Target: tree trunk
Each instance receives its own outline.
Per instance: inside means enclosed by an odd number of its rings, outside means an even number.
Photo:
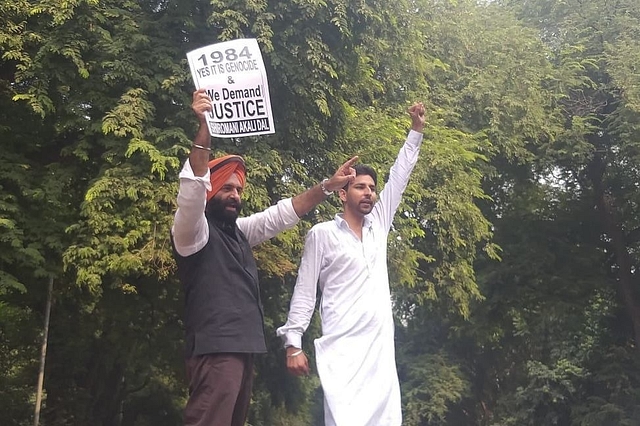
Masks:
[[[50,277],[49,282],[45,312],[45,317],[43,335],[41,349],[40,364],[36,394],[36,399],[34,417],[34,426],[38,426],[39,424],[44,378],[45,361],[46,357],[48,336],[50,315],[52,301],[53,281],[53,277]]]
[[[629,316],[632,324],[636,350],[640,351],[640,308],[634,290],[634,277],[632,271],[633,263],[628,251],[624,229],[618,217],[614,198],[605,191],[603,182],[604,166],[601,159],[596,158],[593,162],[590,175],[594,188],[597,207],[606,233],[609,238],[618,267],[617,277],[618,291]]]

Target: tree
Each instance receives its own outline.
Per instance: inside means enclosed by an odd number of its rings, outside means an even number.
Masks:
[[[451,116],[456,128],[482,132],[491,141],[483,185],[492,202],[479,202],[485,217],[490,221],[502,261],[498,263],[481,253],[474,265],[484,302],[472,302],[468,321],[445,315],[441,305],[427,304],[429,310],[412,313],[402,347],[408,350],[403,372],[410,379],[426,369],[411,368],[423,349],[447,361],[435,375],[458,371],[457,379],[467,379],[469,387],[460,392],[460,380],[451,380],[439,390],[449,399],[424,401],[416,424],[632,424],[638,410],[632,395],[637,395],[637,365],[633,361],[635,290],[625,290],[625,282],[634,283],[634,221],[635,177],[634,136],[633,89],[621,97],[620,87],[630,88],[635,74],[617,52],[633,59],[637,5],[620,1],[614,4],[538,2],[479,5],[443,5],[448,14],[435,7],[432,22],[455,15],[457,23],[433,32],[445,41],[430,43],[437,48],[447,46],[441,68],[448,78],[438,80],[442,99],[464,113]],[[511,32],[493,40],[499,28]],[[520,23],[509,16],[509,9],[517,13]],[[631,380],[622,379],[621,370],[627,372]],[[420,386],[407,392],[428,390]]]
[[[43,301],[38,279],[53,273],[57,282],[45,384],[47,395],[43,416],[45,424],[176,424],[186,393],[182,380],[179,287],[175,281],[168,234],[173,212],[178,170],[187,153],[195,123],[189,110],[191,88],[184,52],[220,40],[245,36],[258,38],[265,55],[275,105],[289,106],[276,109],[276,137],[218,141],[217,150],[243,153],[251,170],[247,211],[260,210],[279,197],[291,195],[318,181],[345,158],[350,142],[342,137],[352,105],[362,108],[378,101],[384,106],[406,100],[404,91],[416,85],[396,78],[402,74],[420,75],[419,68],[397,63],[385,54],[395,45],[398,54],[416,45],[405,3],[357,5],[342,0],[325,4],[276,2],[158,2],[136,3],[120,0],[101,2],[89,0],[63,3],[48,1],[3,4],[2,60],[3,98],[8,111],[1,124],[9,142],[2,155],[10,159],[2,179],[3,225],[12,232],[2,242],[12,249],[2,251],[3,299],[12,312],[21,312],[32,321],[32,340],[22,345],[34,352],[39,320],[31,310]],[[283,280],[291,281],[295,266],[291,261],[303,241],[300,232],[290,232],[259,248],[257,254],[264,279],[264,300],[276,299],[266,321],[271,324],[282,315],[284,297],[278,296]],[[318,385],[303,387],[299,398],[278,399],[279,382],[271,374],[282,359],[268,358],[260,365],[252,422],[267,424],[275,411],[291,419],[312,417],[311,396]],[[41,197],[19,206],[17,200],[23,195]],[[32,170],[47,170],[50,178],[43,182]],[[36,357],[23,359],[25,373]],[[338,145],[345,148],[346,154],[332,153]],[[21,344],[13,337],[9,345],[15,349]],[[15,389],[29,381],[21,376]],[[151,410],[162,400],[164,410]],[[282,400],[293,414],[281,410]],[[50,200],[44,209],[40,199]]]

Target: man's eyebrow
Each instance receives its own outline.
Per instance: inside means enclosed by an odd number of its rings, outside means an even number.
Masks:
[[[221,187],[227,189],[229,189],[235,188],[240,190],[244,188],[240,185],[229,184],[225,184]]]

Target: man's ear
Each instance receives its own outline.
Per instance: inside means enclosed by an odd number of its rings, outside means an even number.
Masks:
[[[343,203],[347,200],[346,199],[347,194],[345,189],[343,188],[341,188],[338,192],[340,199]]]

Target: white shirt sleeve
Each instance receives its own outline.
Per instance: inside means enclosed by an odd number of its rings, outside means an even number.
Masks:
[[[207,243],[209,236],[209,229],[205,215],[206,197],[207,190],[211,190],[210,174],[208,169],[205,176],[195,176],[188,159],[187,159],[179,175],[179,190],[177,200],[178,208],[175,215],[173,225],[171,230],[173,237],[176,250],[181,256],[185,257],[194,254],[203,248]]]
[[[239,228],[243,233],[252,247],[265,241],[273,237],[279,233],[296,225],[300,219],[295,212],[291,198],[287,198],[279,201],[276,205],[272,206],[261,212],[256,213],[249,216],[237,219],[237,224]]]
[[[175,215],[172,230],[176,251],[184,257],[194,254],[205,246],[209,238],[209,229],[205,215],[206,199],[207,190],[211,190],[210,175],[208,169],[205,175],[201,177],[195,176],[188,159],[179,175],[180,183],[178,195],[178,208]],[[283,230],[289,229],[296,225],[300,220],[293,207],[292,200],[288,198],[283,200],[263,211],[237,220],[237,225],[247,238],[250,245],[254,246],[273,237]]]
[[[284,347],[292,346],[298,348],[302,348],[302,337],[309,325],[315,307],[317,282],[320,274],[323,256],[322,248],[315,228],[312,228],[307,235],[303,252],[301,263],[299,268],[297,280],[292,297],[287,321],[284,325],[276,330],[276,334],[283,339]]]
[[[411,174],[418,160],[420,148],[423,138],[423,134],[414,130],[410,130],[406,140],[401,149],[393,165],[390,170],[389,178],[379,196],[379,201],[375,206],[372,212],[372,216],[376,217],[382,225],[385,230],[389,230],[396,211],[401,201],[403,193],[408,183]]]

